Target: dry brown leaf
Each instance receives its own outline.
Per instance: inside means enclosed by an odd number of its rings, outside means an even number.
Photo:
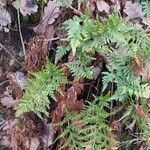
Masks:
[[[132,68],[135,75],[140,76],[142,73],[145,67],[145,62],[143,54],[137,53],[137,54],[133,60],[132,61]]]
[[[114,130],[112,131],[120,132],[122,128],[122,124],[118,121],[117,120],[113,120],[110,125],[110,127]]]
[[[142,11],[142,7],[137,3],[133,3],[130,1],[126,1],[124,12],[129,18],[130,19],[132,19],[142,17],[144,16]]]
[[[107,3],[103,0],[97,0],[96,4],[99,11],[102,12],[104,11],[105,13],[109,14],[110,8],[109,4]]]
[[[135,110],[137,114],[138,115],[143,118],[144,116],[145,118],[146,114],[143,109],[140,105],[136,104],[135,106]]]
[[[148,66],[147,67],[145,63],[144,56],[141,54],[137,54],[137,55],[132,61],[132,68],[135,75],[140,76],[141,76],[143,81],[146,81],[150,79],[150,68]]]
[[[73,86],[69,88],[67,92],[67,96],[65,100],[67,110],[70,111],[80,111],[83,107],[83,100],[77,101],[77,95],[78,95],[77,91],[74,86]]]
[[[66,88],[62,87],[63,89],[60,90],[65,91],[63,97],[62,95],[57,93],[57,94],[54,95],[57,97],[57,106],[55,110],[54,111],[53,110],[51,114],[52,122],[53,124],[58,123],[64,115],[65,114],[69,112],[67,111],[78,111],[78,112],[82,110],[84,102],[82,101],[84,100],[78,100],[78,95],[80,95],[82,91],[84,86],[83,87],[82,81],[74,81],[72,85],[69,89],[65,90],[65,89]],[[54,125],[54,130],[57,131],[59,127],[56,125]]]
[[[35,31],[39,33],[45,33],[47,26],[53,24],[56,18],[59,16],[60,12],[60,5],[55,1],[49,1],[48,4],[44,9],[44,11],[41,21],[38,26],[34,28]]]
[[[26,54],[25,63],[24,63],[27,70],[33,72],[34,72],[41,69],[45,62],[46,62],[46,58],[48,51],[47,46],[44,45],[46,45],[45,36],[44,36],[40,35],[42,36],[37,36],[32,39],[26,46]]]
[[[51,25],[51,24],[47,26],[45,34],[46,37],[46,41],[44,45],[48,44],[47,43],[47,41],[50,41],[50,43],[52,38],[53,38],[55,30],[54,29],[54,25]]]

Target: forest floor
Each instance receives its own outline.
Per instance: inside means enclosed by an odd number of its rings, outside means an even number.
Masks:
[[[80,0],[68,1],[67,0],[45,1],[40,0],[36,2],[30,0],[2,1],[0,3],[0,87],[0,150],[99,150],[150,150],[150,115],[149,90],[146,94],[147,84],[149,89],[150,71],[146,65],[146,57],[150,58],[145,51],[150,49],[150,38],[149,34],[150,20],[150,1],[134,2],[123,0],[89,0],[80,2]],[[28,87],[28,83],[44,79],[39,74],[44,72],[44,67],[49,59],[51,66],[53,72],[48,71],[55,76],[55,65],[62,70],[62,77],[60,71],[57,75],[61,78],[56,79],[61,92],[56,88],[54,93],[47,93],[46,97],[49,102],[45,102],[48,106],[43,106],[45,97],[41,90],[37,91],[38,84],[33,85],[31,91],[40,97],[27,105],[27,111],[21,103],[25,98],[24,94],[32,98],[32,94],[27,95]],[[129,69],[122,73],[121,68],[124,64],[119,63],[127,60],[125,59],[123,43],[125,39],[130,48],[132,53],[127,53],[127,57],[131,54],[131,62],[126,61],[132,64],[132,72],[130,77],[126,79],[128,75],[124,76]],[[117,72],[121,73],[121,78],[116,72],[114,79],[109,81],[105,89],[105,81],[110,79],[104,77],[104,74],[110,73],[111,64],[116,64],[112,68]],[[97,40],[98,35],[103,29],[106,41]],[[110,51],[117,51],[117,56],[114,60],[109,57]],[[127,19],[132,28],[127,29],[128,24],[124,24],[121,19]],[[137,38],[146,40],[146,46],[139,43]],[[133,31],[132,25],[142,26],[138,30]],[[58,55],[61,46],[69,50],[63,51]],[[107,52],[96,50],[101,46],[104,50],[109,49]],[[38,104],[38,101],[42,109],[30,106]],[[137,82],[132,87],[132,76]],[[113,30],[116,34],[117,38],[112,39]],[[100,30],[96,32],[97,22],[98,21]],[[113,24],[120,27],[111,30]],[[81,47],[83,54],[77,52]],[[72,67],[76,62],[81,64]],[[124,86],[126,91],[122,94]],[[114,15],[119,14],[119,19]],[[121,48],[121,60],[119,54]],[[133,51],[137,49],[135,56]],[[139,38],[140,34],[145,36]],[[45,91],[48,85],[46,82]],[[119,28],[124,28],[125,32]],[[65,81],[64,76],[69,81]],[[117,81],[118,78],[124,79]],[[98,134],[93,135],[94,131]],[[125,67],[128,65],[125,61]],[[126,93],[127,97],[123,98]],[[103,45],[98,43],[106,43]],[[85,67],[81,65],[85,63]],[[105,34],[108,30],[108,35]],[[141,89],[144,88],[144,93]],[[117,63],[114,61],[118,59]],[[80,36],[78,35],[83,31]],[[119,93],[117,96],[114,94]]]

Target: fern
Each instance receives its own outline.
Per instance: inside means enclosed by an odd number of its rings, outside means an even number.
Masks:
[[[103,77],[103,81],[104,87],[110,82],[112,82],[116,84],[117,88],[114,95],[113,95],[112,99],[115,99],[121,101],[129,99],[133,97],[133,96],[140,97],[145,97],[147,94],[149,90],[149,88],[148,84],[144,83],[142,85],[140,78],[140,77],[134,75],[132,71],[131,65],[130,64],[131,61],[129,56],[125,56],[127,55],[125,53],[121,54],[115,53],[117,54],[113,54],[110,58],[111,63],[112,62],[108,67],[109,72],[105,72],[102,74],[106,75]]]
[[[72,1],[74,0],[57,0],[57,1],[61,6],[66,7],[71,6],[72,5]]]
[[[82,39],[81,33],[82,33],[81,31],[82,27],[81,22],[82,24],[82,18],[76,16],[74,17],[72,18],[74,19],[70,19],[63,24],[65,25],[67,32],[68,30],[68,37],[67,37],[70,41],[70,45],[74,54],[75,54],[77,47],[80,46],[80,42]]]
[[[87,148],[89,148],[91,150],[111,150],[110,143],[111,142],[109,138],[108,137],[110,133],[111,129],[110,128],[106,123],[106,119],[109,115],[104,109],[104,107],[108,107],[108,103],[106,97],[95,97],[95,98],[94,102],[88,104],[90,105],[86,106],[85,105],[84,111],[83,109],[80,113],[72,112],[67,115],[66,116],[61,123],[62,126],[67,123],[67,125],[64,130],[61,136],[59,137],[66,137],[67,135],[67,141],[66,139],[65,144],[60,148],[66,148],[74,150],[83,150]]]
[[[59,89],[60,84],[64,84],[67,83],[67,79],[66,78],[62,76],[62,73],[60,69],[54,65],[50,63],[47,63],[45,67],[40,71],[34,74],[34,78],[30,81],[28,83],[25,88],[26,92],[24,96],[22,97],[17,109],[16,115],[19,116],[23,114],[24,113],[32,111],[40,117],[42,113],[48,115],[47,109],[49,109],[49,103],[48,95],[49,95],[54,99],[56,100],[55,95],[54,95],[56,91],[62,94],[60,87]]]
[[[64,7],[68,7],[72,5],[73,0],[57,0],[57,1],[60,5]],[[84,1],[82,0],[77,0],[78,4],[78,9],[80,7],[82,2]]]
[[[88,78],[92,79],[92,73],[90,76],[90,72],[89,65],[91,64],[92,60],[96,53],[105,53],[109,56],[112,52],[112,51],[116,51],[118,48],[122,49],[127,52],[128,57],[132,58],[136,57],[137,52],[141,53],[149,60],[148,58],[150,53],[150,39],[149,35],[145,29],[144,31],[140,25],[134,25],[127,20],[128,19],[123,19],[118,16],[119,15],[114,14],[110,15],[106,21],[92,20],[88,14],[85,15],[81,15],[81,17],[76,16],[69,20],[64,23],[65,27],[67,31],[67,37],[69,41],[68,47],[72,50],[73,54],[76,55],[76,62],[71,63],[71,61],[67,64],[74,76],[79,76]],[[57,51],[57,55],[61,56],[61,52]],[[80,59],[81,57],[85,58],[89,58],[89,60],[87,59]],[[77,70],[79,70],[79,74],[78,72]]]
[[[148,0],[143,2],[142,1],[143,10],[144,8],[144,13],[145,13],[147,17],[150,17],[150,1]]]
[[[68,51],[69,53],[70,49],[67,47],[58,47],[56,52],[55,59],[55,63],[57,63],[61,58],[67,54]]]

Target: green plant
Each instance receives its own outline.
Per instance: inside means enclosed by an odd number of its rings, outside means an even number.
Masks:
[[[65,141],[61,148],[62,149],[67,148],[73,150],[83,150],[87,148],[87,149],[94,150],[111,150],[112,148],[110,145],[111,140],[112,139],[107,137],[111,134],[111,128],[107,125],[106,120],[106,118],[110,115],[105,110],[108,106],[108,98],[106,97],[95,97],[95,99],[92,103],[88,103],[80,113],[75,112],[71,112],[65,116],[63,120],[60,124],[61,126],[65,126],[61,135],[60,134],[60,138],[64,138]]]
[[[69,41],[68,48],[70,52],[71,50],[76,59],[71,62],[67,62],[66,64],[72,72],[74,76],[79,77],[85,77],[91,79],[93,75],[92,71],[90,69],[91,64],[94,59],[96,54],[98,53],[102,54],[106,54],[108,57],[112,57],[112,55],[116,55],[113,57],[120,57],[118,62],[112,62],[116,60],[111,58],[112,66],[118,65],[118,68],[114,68],[120,70],[125,71],[125,67],[126,65],[126,70],[130,70],[128,78],[132,80],[137,79],[132,87],[136,84],[138,91],[141,86],[143,91],[146,87],[140,85],[140,79],[133,74],[131,60],[136,59],[138,54],[144,55],[146,63],[148,63],[150,59],[146,59],[150,56],[150,48],[149,50],[150,44],[150,38],[147,30],[142,29],[141,25],[135,25],[129,22],[128,20],[120,18],[118,15],[114,14],[110,15],[105,21],[94,20],[90,18],[91,17],[87,14],[80,17],[75,16],[74,18],[67,21],[64,24],[67,31],[67,38]],[[66,49],[62,50],[58,50],[56,56],[56,60],[59,60],[61,55],[66,53]],[[130,94],[135,90],[130,88]],[[110,71],[111,67],[108,68],[110,75],[111,69]],[[124,80],[128,80],[126,75]],[[104,83],[108,83],[110,80],[106,82],[106,79]],[[120,63],[124,62],[124,66]],[[117,73],[116,78],[117,80]]]
[[[142,5],[144,10],[144,14],[145,13],[147,17],[150,17],[150,1],[148,0],[144,1],[142,1]]]
[[[141,83],[141,81],[140,77],[134,75],[133,70],[132,72],[131,58],[124,53],[113,53],[109,58],[111,62],[112,63],[108,65],[108,72],[104,72],[103,82],[104,88],[108,86],[106,85],[111,82],[113,82],[116,86],[117,87],[114,94],[111,98],[117,100],[121,101],[135,99],[135,100],[140,97],[148,97],[149,89],[148,83]]]
[[[90,68],[92,62],[95,58],[96,54],[105,54],[106,58],[108,61],[107,68],[107,72],[103,72],[103,86],[105,90],[109,83],[112,83],[113,88],[110,100],[114,100],[123,102],[125,101],[129,101],[128,112],[124,114],[121,118],[121,120],[127,117],[132,117],[131,112],[133,111],[133,107],[130,103],[135,103],[138,99],[143,98],[149,98],[149,87],[148,83],[142,81],[140,76],[134,72],[134,61],[140,66],[145,65],[146,68],[149,64],[150,50],[150,42],[149,29],[143,29],[142,26],[133,24],[126,19],[124,19],[115,14],[110,15],[105,21],[92,20],[87,13],[86,15],[81,15],[81,17],[75,17],[71,19],[64,23],[65,27],[67,31],[67,38],[69,42],[67,47],[71,50],[67,52],[72,52],[75,58],[72,62],[66,62],[66,64],[71,71],[75,77],[83,77],[91,79],[93,74]],[[82,141],[82,136],[86,136],[84,133],[88,134],[86,133],[87,129],[89,134],[92,137],[93,135],[91,134],[92,130],[89,130],[90,126],[89,121],[86,128],[81,129],[76,125],[71,122],[72,118],[78,118],[75,120],[83,120],[83,122],[87,122],[83,119],[87,119],[88,115],[81,112],[80,114],[72,113],[66,116],[63,123],[68,123],[64,130],[62,134],[67,135],[65,143],[70,145],[74,148],[71,149],[83,149],[83,146],[86,141]],[[148,137],[144,130],[141,127],[141,134],[148,139]],[[91,115],[89,118],[93,116],[95,117],[94,125],[99,120],[95,121],[98,116]],[[90,104],[88,110],[83,110],[88,112],[92,107]],[[97,146],[98,147],[91,147],[94,149],[103,149]],[[143,62],[139,61],[141,56],[143,58]],[[147,128],[149,124],[143,122]],[[84,117],[79,117],[82,113]],[[96,107],[95,110],[100,113]],[[59,55],[59,51],[57,51],[57,55]],[[98,134],[98,127],[96,131]],[[99,104],[97,104],[93,107],[95,107]]]
[[[61,69],[58,67],[49,62],[48,62],[42,70],[34,74],[34,78],[30,80],[27,84],[25,88],[25,94],[21,99],[19,105],[18,104],[16,115],[19,116],[23,114],[24,113],[32,111],[40,117],[42,117],[41,115],[43,112],[46,116],[48,114],[47,109],[49,109],[49,103],[48,95],[55,100],[56,100],[55,93],[56,92],[63,94],[59,86],[61,85],[59,84],[63,84],[67,83],[67,79],[62,75]]]

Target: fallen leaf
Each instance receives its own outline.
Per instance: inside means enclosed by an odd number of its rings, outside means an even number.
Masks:
[[[68,111],[80,111],[83,107],[83,103],[84,105],[83,100],[78,101],[77,99],[77,95],[78,95],[76,88],[78,88],[73,86],[69,88],[67,92],[67,95],[65,101],[66,107]],[[79,88],[81,88],[80,86]]]
[[[46,129],[47,127],[46,131],[47,129],[46,133],[43,134],[41,138],[43,145],[44,149],[48,149],[48,148],[53,142],[54,137],[54,133],[53,129],[52,124],[46,124]]]
[[[144,15],[142,11],[142,6],[141,6],[137,3],[133,3],[130,1],[126,1],[124,12],[129,18],[129,19],[140,18],[138,17],[143,17]]]
[[[135,57],[132,61],[131,64],[132,62],[132,68],[135,75],[140,76],[142,74],[143,70],[145,67],[145,62],[143,54],[139,53],[137,53]]]
[[[39,138],[31,138],[30,145],[30,149],[28,150],[37,150],[40,144]]]
[[[14,106],[16,102],[15,101],[11,94],[12,93],[8,90],[10,90],[9,87],[7,87],[5,92],[4,93],[4,94],[0,101],[2,105],[8,108],[10,108]]]
[[[110,125],[113,130],[113,131],[120,132],[122,128],[122,124],[118,121],[117,120],[113,120]]]
[[[14,73],[10,73],[8,74],[8,78],[13,82],[17,84],[21,89],[23,89],[25,84],[26,84],[27,80],[27,75],[26,75],[21,71],[17,71]]]
[[[13,2],[13,5],[16,9],[20,9],[21,14],[24,16],[31,15],[33,13],[37,12],[38,8],[38,5],[32,0],[15,0],[17,1]]]
[[[9,136],[5,135],[6,136],[3,136],[0,142],[0,143],[1,148],[3,145],[5,148],[8,147],[6,148],[10,147],[10,143]],[[2,149],[3,149],[4,148],[2,148]]]
[[[138,115],[143,118],[144,116],[145,118],[146,114],[143,109],[140,105],[136,104],[135,106],[135,110],[137,114]]]
[[[59,16],[60,12],[60,4],[55,1],[49,1],[48,4],[44,9],[44,11],[41,21],[38,26],[35,27],[34,30],[35,31],[39,33],[45,33],[47,26],[53,24],[56,18]]]
[[[46,40],[43,46],[46,46],[48,42],[49,40],[51,44],[52,40],[51,39],[53,38],[55,30],[54,29],[54,25],[51,24],[47,26],[46,29],[45,34]]]
[[[150,26],[150,18],[142,18],[142,23],[148,26]]]
[[[105,13],[109,14],[110,8],[109,4],[102,0],[97,0],[96,4],[99,11],[102,12],[104,11]]]
[[[46,62],[46,58],[48,53],[48,49],[46,45],[45,47],[47,41],[45,41],[45,36],[43,35],[38,35],[40,36],[36,36],[30,40],[30,41],[26,46],[26,55],[25,59],[24,64],[26,68],[26,70],[33,72],[34,72],[41,69],[45,63]]]
[[[4,27],[8,25],[9,24],[11,24],[11,19],[10,15],[6,9],[2,8],[0,8],[0,30],[2,26],[3,27],[4,25]]]
[[[102,67],[96,66],[97,67],[91,66],[90,69],[92,70],[93,74],[93,79],[96,80],[97,79],[99,74],[101,73],[102,69]]]

